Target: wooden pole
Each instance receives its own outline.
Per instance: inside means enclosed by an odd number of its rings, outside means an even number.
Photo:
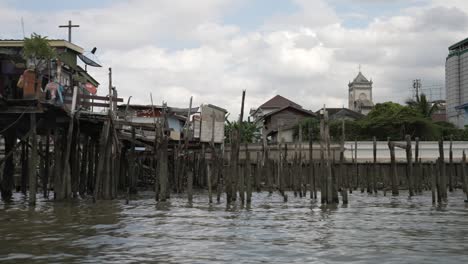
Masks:
[[[372,183],[372,190],[374,194],[377,194],[377,181],[376,179],[378,171],[377,164],[377,143],[375,135],[373,138],[373,164]]]
[[[359,173],[359,169],[357,161],[357,148],[358,150],[357,142],[357,138],[355,139],[354,150],[354,156],[355,174],[355,180],[353,184],[354,184],[354,188],[352,189],[356,190],[359,184],[359,177],[360,179]],[[351,194],[351,191],[350,192]]]
[[[344,157],[345,145],[345,138],[346,140],[345,131],[345,123],[343,118],[342,123],[342,136],[341,140],[340,157],[339,172],[340,176],[340,180],[339,182],[341,191],[342,199],[343,204],[348,204],[348,197],[347,190],[346,190],[344,177],[345,173]]]
[[[95,201],[103,194],[101,192],[103,188],[102,180],[106,169],[106,155],[108,139],[110,127],[110,121],[106,120],[103,125],[103,126],[100,137],[99,144],[99,150],[98,161],[96,169],[96,179],[93,196]]]
[[[211,184],[212,174],[212,168],[214,168],[213,164],[213,160],[210,164],[209,162],[206,163],[207,179],[208,193],[209,201],[210,205],[213,201],[212,200],[212,188]]]
[[[3,174],[1,178],[0,188],[1,196],[4,201],[10,201],[12,197],[12,191],[14,187],[14,176],[15,166],[14,159],[13,155],[5,155],[5,163],[3,167]],[[5,153],[10,153],[13,149],[15,145],[16,141],[16,134],[14,129],[8,129],[4,135],[5,145]]]
[[[437,175],[434,168],[434,164],[432,163],[431,162],[430,167],[431,183],[432,201],[433,204],[436,203],[436,175]]]
[[[465,202],[468,202],[468,178],[466,168],[466,155],[465,150],[463,150],[462,165],[462,179],[463,181],[466,198]]]
[[[439,141],[439,147],[440,167],[440,180],[441,196],[442,200],[447,201],[447,188],[446,173],[446,169],[444,155],[444,148],[443,141],[441,138]]]
[[[94,139],[90,138],[88,148],[88,162],[87,173],[87,177],[86,184],[87,182],[86,191],[87,194],[91,194],[93,193],[95,178],[94,174],[95,166],[95,154],[96,150],[94,142]]]
[[[35,206],[36,202],[36,197],[37,171],[36,173],[37,167],[37,145],[36,122],[36,115],[37,114],[33,113],[30,116],[30,126],[32,130],[32,133],[30,137],[31,144],[31,148],[29,162],[29,205]]]
[[[257,152],[256,164],[255,173],[255,188],[257,192],[260,192],[261,188],[261,176],[262,166],[261,153],[259,152]]]
[[[453,145],[453,137],[451,134],[450,138],[449,153],[449,164],[448,177],[449,191],[452,192],[453,192],[454,188],[454,183],[453,181],[455,170],[453,159],[453,153],[452,149]]]
[[[44,173],[43,192],[43,194],[44,198],[48,198],[49,194],[49,187],[48,189],[49,182],[49,178],[50,158],[50,129],[46,129],[45,144],[45,153],[44,164],[45,162]]]
[[[390,141],[390,138],[388,138],[388,144],[390,152],[391,162],[391,169],[390,167],[391,173],[392,193],[392,195],[396,196],[399,195],[398,184],[398,180],[396,163],[395,152],[395,146],[394,142]]]
[[[164,137],[163,135],[160,146],[159,161],[158,160],[159,166],[159,171],[158,169],[159,175],[159,187],[160,185],[159,194],[159,200],[163,202],[166,201],[168,195],[167,192],[168,170],[168,140],[165,135]]]
[[[187,188],[188,202],[191,203],[192,203],[193,199],[193,170],[192,166],[189,165],[187,172]]]
[[[406,135],[405,137],[406,143],[406,153],[407,159],[408,173],[407,178],[408,182],[409,196],[414,196],[414,182],[413,167],[412,152],[411,139],[410,135]]]
[[[28,144],[27,140],[21,143],[21,170],[22,168],[21,175],[21,192],[25,195],[27,194],[28,178],[29,173],[28,164],[29,163]]]
[[[246,193],[247,191],[246,197],[246,201],[248,205],[250,205],[252,200],[252,180],[251,167],[250,152],[247,148],[248,145],[246,143],[246,163],[244,177],[245,175],[246,189]]]
[[[80,173],[79,188],[79,194],[82,196],[86,195],[87,177],[87,166],[88,156],[89,138],[86,136],[84,136],[84,140],[82,152],[82,157]]]

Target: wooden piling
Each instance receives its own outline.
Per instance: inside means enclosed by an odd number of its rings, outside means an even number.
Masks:
[[[191,166],[190,165],[187,171],[187,190],[188,202],[191,203],[193,202],[193,170]]]
[[[220,149],[218,154],[216,154],[216,171],[217,191],[217,203],[220,203],[221,201],[221,197],[223,189],[224,173],[225,173],[224,168],[224,162],[222,150],[221,151]],[[214,151],[216,152],[217,150],[215,149]]]
[[[413,167],[412,152],[411,139],[410,135],[406,135],[405,137],[406,143],[406,153],[408,170],[407,177],[407,183],[409,191],[409,197],[414,196],[414,182]]]
[[[395,151],[395,146],[394,142],[390,141],[390,138],[388,138],[388,146],[390,151],[391,163],[390,171],[392,188],[392,195],[399,195],[398,184],[397,168],[396,164]]]
[[[158,159],[159,167],[158,173],[159,179],[159,200],[163,202],[166,201],[168,194],[167,194],[168,172],[168,140],[165,135],[164,137],[163,135],[159,149],[160,153],[159,154],[159,161]]]
[[[261,156],[260,152],[257,152],[256,166],[255,173],[255,188],[257,192],[260,192],[261,190],[261,177],[262,165]]]
[[[444,148],[443,141],[441,138],[439,141],[439,148],[440,168],[440,184],[441,196],[442,200],[447,201],[447,192],[446,169],[444,155]]]
[[[102,178],[103,180],[106,168],[106,156],[108,140],[109,133],[110,127],[110,121],[106,120],[103,125],[99,141],[99,155],[96,171],[96,180],[93,197],[94,197],[94,200],[98,200],[102,194],[101,194],[103,187]]]
[[[80,196],[84,196],[86,192],[87,180],[87,170],[88,154],[89,138],[86,136],[84,136],[83,141],[83,146],[81,160],[80,176],[79,185],[79,192]]]
[[[465,150],[463,150],[462,163],[462,178],[465,192],[466,198],[465,202],[468,202],[468,179],[466,167],[466,155]]]
[[[377,176],[378,172],[377,163],[377,143],[375,135],[373,138],[373,163],[372,182],[372,192],[375,194],[377,194]]]
[[[4,201],[10,201],[12,197],[12,191],[14,188],[14,176],[15,166],[13,154],[5,156],[5,160],[3,168],[3,173],[0,185],[1,196]],[[6,131],[4,135],[5,145],[5,154],[10,153],[14,148],[16,141],[16,134],[15,130],[10,128]]]
[[[33,113],[30,116],[30,127],[32,131],[32,133],[30,137],[31,147],[28,168],[29,166],[29,205],[35,205],[36,203],[36,197],[37,171],[36,173],[37,167],[37,145],[36,122],[36,115],[37,114]]]
[[[451,134],[450,138],[449,151],[449,166],[448,173],[447,178],[448,176],[448,181],[449,191],[452,192],[453,192],[454,188],[454,179],[455,169],[453,159],[453,149],[452,151],[453,143],[453,137]]]
[[[29,171],[28,166],[29,162],[28,145],[27,139],[21,143],[21,158],[20,156],[21,162],[21,191],[25,196],[27,193],[28,179]]]
[[[354,150],[354,158],[355,174],[355,178],[353,182],[353,187],[352,189],[357,190],[357,188],[359,184],[359,180],[360,176],[359,173],[359,169],[357,159],[357,153],[358,147],[357,142],[357,138],[355,139]],[[350,189],[350,193],[351,193],[351,187]]]
[[[248,205],[250,205],[252,200],[252,185],[251,166],[250,153],[247,148],[247,143],[246,145],[246,151],[245,156],[246,154],[246,160],[244,177],[246,184],[246,201]]]
[[[430,167],[431,183],[432,201],[433,204],[436,203],[436,188],[437,190],[436,181],[437,181],[436,179],[437,175],[434,168],[434,164],[432,163],[431,162]]]
[[[211,164],[207,162],[206,165],[206,169],[207,181],[208,193],[209,203],[210,205],[213,201],[212,200],[212,184],[211,182],[212,180],[213,164],[212,162]]]
[[[50,157],[50,129],[46,128],[45,145],[44,161],[45,165],[44,169],[43,186],[43,194],[44,198],[48,198],[49,194],[49,185]]]

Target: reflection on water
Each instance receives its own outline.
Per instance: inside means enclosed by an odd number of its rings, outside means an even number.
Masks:
[[[169,202],[157,204],[152,198],[151,193],[143,194],[125,206],[125,201],[100,201],[96,204],[86,201],[63,203],[40,200],[35,208],[29,208],[21,195],[17,195],[13,204],[0,204],[0,262],[56,263],[151,262],[178,263],[220,263],[225,262],[248,263],[336,263],[340,262],[425,263],[468,263],[468,207],[463,201],[463,193],[458,191],[449,195],[449,204],[444,206],[432,206],[430,194],[407,199],[405,192],[398,197],[352,193],[349,206],[339,205],[333,208],[322,208],[320,204],[307,199],[295,198],[290,194],[288,203],[283,203],[280,195],[264,193],[254,194],[252,208],[244,208],[239,205],[226,209],[225,204],[214,204],[210,206],[206,195],[195,196],[193,204],[188,204],[184,196],[172,197]]]

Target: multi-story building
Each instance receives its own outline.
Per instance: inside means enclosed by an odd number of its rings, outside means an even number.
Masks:
[[[457,127],[462,128],[468,124],[468,49],[468,38],[467,38],[449,47],[449,53],[446,59],[446,67],[445,71],[446,81],[446,108],[448,121],[456,125]]]

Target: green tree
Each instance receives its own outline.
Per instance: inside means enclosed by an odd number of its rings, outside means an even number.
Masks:
[[[407,133],[413,137],[418,137],[423,140],[435,140],[440,136],[440,132],[432,121],[414,108],[387,101],[386,103],[377,104],[375,107],[365,118],[361,120],[362,133],[371,139],[374,135],[380,140],[385,140],[389,137],[395,140],[402,140]]]
[[[261,138],[259,129],[254,122],[242,122],[240,126],[237,121],[231,122],[230,122],[226,120],[225,127],[225,142],[230,144],[231,140],[231,132],[235,129],[240,129],[241,133],[241,143],[250,143],[258,141]]]
[[[426,96],[423,92],[421,95],[416,97],[416,100],[412,99],[408,99],[406,102],[406,105],[415,110],[423,115],[423,117],[430,118],[431,118],[432,114],[438,110],[439,109],[439,105],[437,103],[433,103],[428,101]]]
[[[299,126],[301,126],[302,134],[302,138],[305,142],[309,140],[309,131],[312,130],[312,140],[317,141],[320,137],[320,121],[316,118],[306,118],[302,120],[292,129],[294,129],[293,134],[294,138],[298,139],[299,137]]]
[[[50,46],[46,36],[42,37],[40,34],[33,33],[30,38],[25,37],[24,41],[23,54],[24,59],[30,62],[34,65],[34,69],[38,74],[42,68],[52,59],[56,57],[55,51]]]

